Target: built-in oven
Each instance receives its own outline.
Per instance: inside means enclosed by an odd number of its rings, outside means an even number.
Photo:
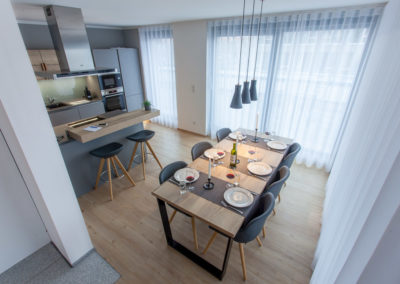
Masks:
[[[121,76],[121,74],[117,72],[113,73],[102,74],[98,75],[99,86],[102,96],[119,93],[123,93],[123,86]]]
[[[126,110],[126,105],[124,91],[122,83],[121,74],[117,72],[113,73],[110,73],[98,75],[98,80],[101,93],[106,113],[117,110]]]
[[[118,94],[113,94],[102,96],[105,109],[106,112],[108,112],[116,110],[126,110],[125,98],[124,93],[116,93]]]

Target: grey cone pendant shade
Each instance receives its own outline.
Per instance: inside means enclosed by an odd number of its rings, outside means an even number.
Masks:
[[[240,109],[242,108],[242,104],[241,91],[241,85],[237,84],[236,86],[235,84],[235,90],[230,107],[234,109]]]
[[[249,85],[250,85],[248,81],[245,81],[243,85],[242,98],[242,103],[245,104],[250,104],[251,102],[250,98],[250,94]]]
[[[256,86],[257,80],[251,80],[250,93],[250,97],[251,101],[257,101],[257,88]]]

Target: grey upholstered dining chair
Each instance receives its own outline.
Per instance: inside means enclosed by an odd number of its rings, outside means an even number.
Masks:
[[[243,275],[243,279],[246,280],[246,268],[245,261],[243,244],[245,244],[256,239],[259,245],[262,246],[262,242],[258,236],[263,228],[267,218],[270,214],[274,207],[275,199],[272,193],[266,193],[261,196],[257,204],[257,208],[249,219],[249,221],[242,226],[234,238],[234,242],[235,241],[239,243],[240,254],[242,266]],[[217,235],[217,231],[215,231],[209,241],[206,247],[202,253],[205,254]]]
[[[274,177],[272,183],[264,189],[262,195],[269,193],[273,194],[275,200],[277,197],[280,202],[280,192],[282,188],[283,185],[289,177],[290,173],[289,167],[285,166],[281,166],[278,171]],[[265,230],[263,227],[263,236],[265,239]],[[273,214],[275,215],[276,213],[275,208],[273,208]]]
[[[280,164],[280,166],[286,166],[290,169],[292,165],[295,159],[295,158],[301,149],[301,145],[298,143],[294,143],[289,146],[289,150],[288,151],[285,155],[283,159]]]
[[[206,150],[211,148],[213,147],[211,143],[207,142],[199,142],[192,147],[191,152],[192,159],[193,161],[202,155]]]
[[[176,161],[164,167],[161,171],[159,175],[159,180],[160,184],[162,184],[172,177],[177,170],[184,168],[188,165],[186,163],[182,161]],[[178,211],[187,216],[191,218],[192,222],[192,228],[195,247],[196,251],[198,248],[198,244],[196,228],[195,222],[195,218],[183,212],[171,205],[168,206],[171,206],[174,210],[170,217],[169,222],[170,223],[172,222],[177,212]]]
[[[219,129],[216,133],[216,137],[218,142],[219,142],[229,135],[232,132],[230,128],[221,128],[223,129]]]

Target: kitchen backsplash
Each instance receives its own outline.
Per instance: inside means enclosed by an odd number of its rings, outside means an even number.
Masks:
[[[76,99],[80,99],[84,97],[84,90],[86,86],[92,93],[92,95],[98,95],[100,93],[97,80],[97,76],[90,76],[86,77],[69,78],[54,80],[42,80],[38,81],[39,86],[45,103],[48,104],[49,102],[49,98],[53,98],[57,102],[61,102],[68,101]]]

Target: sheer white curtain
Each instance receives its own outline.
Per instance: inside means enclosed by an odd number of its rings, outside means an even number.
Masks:
[[[172,31],[171,27],[167,25],[161,26],[152,26],[139,28],[139,33],[145,85],[147,99],[152,103],[153,107],[160,110],[160,116],[151,120],[163,125],[176,128],[177,124],[176,86],[175,77],[174,49],[173,42]]]
[[[303,148],[296,161],[309,166],[313,165],[330,171],[352,103],[354,94],[367,56],[374,29],[381,11],[381,7],[365,7],[360,9],[330,10],[284,15],[261,17],[260,45],[258,52],[257,69],[255,75],[258,86],[258,101],[244,106],[240,111],[228,108],[237,82],[241,19],[234,19],[210,22],[208,33],[209,70],[210,130],[213,136],[220,127],[229,127],[233,129],[240,127],[255,129],[255,113],[260,112],[261,118],[260,129],[274,132],[279,135],[293,138],[301,144]],[[246,78],[250,23],[250,19],[245,19],[242,64],[241,85]],[[256,36],[253,36],[249,80],[253,74]],[[253,35],[260,20],[257,18],[253,26]]]

